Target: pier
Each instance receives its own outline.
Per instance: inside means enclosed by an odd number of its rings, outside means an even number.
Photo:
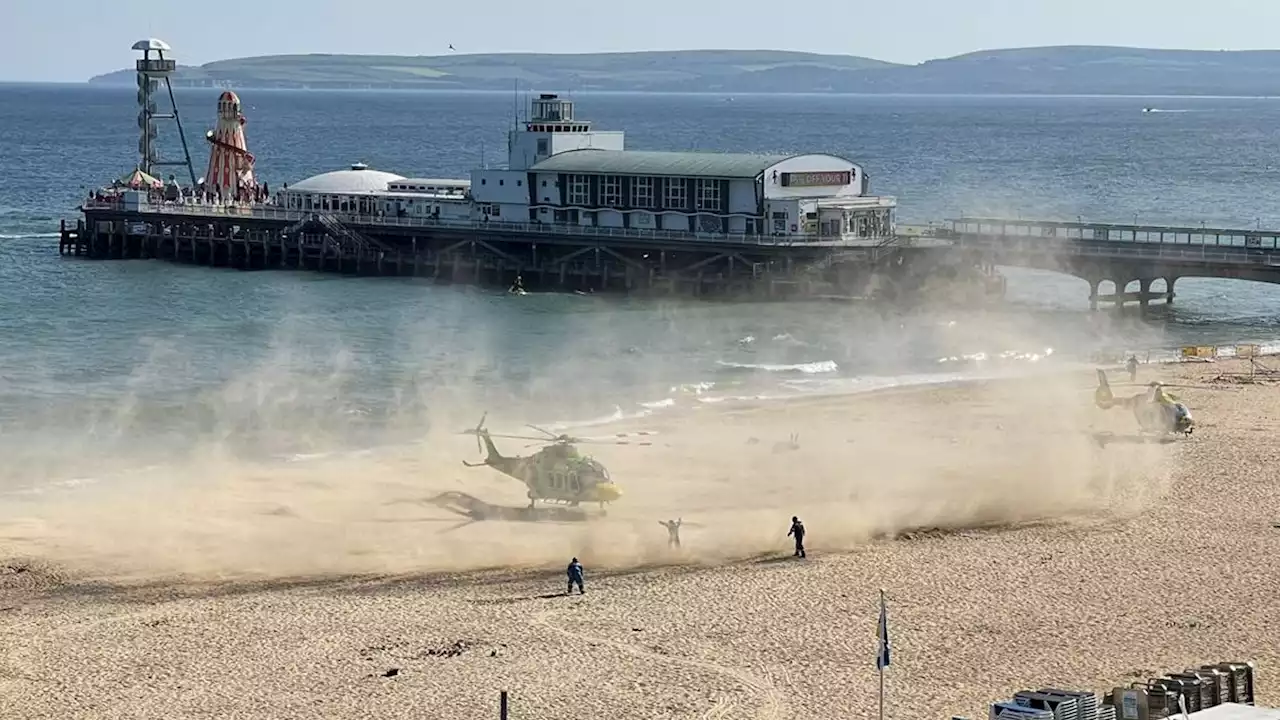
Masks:
[[[574,101],[544,92],[531,100],[525,119],[515,119],[507,135],[507,166],[474,168],[467,179],[410,177],[358,163],[268,189],[249,147],[241,99],[228,90],[219,97],[215,128],[205,134],[210,146],[208,169],[197,181],[172,92],[172,112],[160,113],[156,102],[176,65],[168,44],[154,38],[136,42],[139,95],[139,159],[136,170],[91,194],[75,224],[61,227],[59,246],[62,255],[93,259],[158,259],[246,270],[283,269],[431,278],[438,281],[541,290],[777,298],[858,294],[884,284],[896,297],[909,270],[900,260],[895,229],[896,198],[872,194],[868,172],[852,160],[827,153],[776,154],[642,151],[626,149],[624,131],[599,129],[577,114]],[[166,161],[157,156],[158,120],[172,119],[182,142],[183,160]],[[191,185],[155,177],[152,168],[186,165]],[[958,272],[961,284],[975,273]]]
[[[838,238],[723,234],[529,223],[513,223],[295,211],[259,204],[204,205],[143,202],[127,207],[123,203],[91,201],[81,207],[84,218],[73,225],[63,222],[58,248],[62,255],[92,259],[155,259],[243,270],[308,270],[356,275],[421,277],[449,283],[510,287],[518,277],[526,290],[638,293],[776,298],[830,294],[848,286],[854,270],[880,264],[895,253],[894,237],[864,239],[854,243]]]
[[[156,103],[176,66],[168,45],[154,38],[137,42],[139,161],[133,172],[90,195],[74,225],[62,224],[59,253],[89,259],[158,259],[245,270],[280,269],[430,278],[442,282],[573,292],[615,292],[751,298],[863,297],[944,302],[1003,297],[1001,266],[1036,268],[1073,275],[1088,282],[1090,305],[1173,303],[1177,280],[1187,276],[1280,283],[1280,231],[966,217],[923,228],[896,225],[897,198],[872,194],[868,174],[852,160],[825,153],[770,154],[628,151],[621,130],[599,130],[577,115],[574,102],[545,92],[531,102],[529,115],[509,129],[507,167],[472,169],[469,179],[410,178],[357,163],[269,191],[249,153],[240,98],[229,90],[219,98],[206,175],[197,181],[173,93],[167,93],[172,112],[161,112]],[[172,120],[181,141],[182,160],[158,157],[158,121]],[[153,177],[153,168],[186,167],[190,186]]]
[[[1280,231],[959,217],[930,227],[905,226],[892,236],[852,240],[818,235],[782,237],[453,219],[412,218],[289,210],[262,204],[192,205],[144,202],[128,208],[119,203],[91,201],[81,207],[85,219],[61,227],[58,251],[64,255],[94,259],[156,259],[245,270],[307,270],[362,275],[423,277],[445,282],[509,287],[519,277],[529,290],[638,293],[775,298],[863,295],[873,275],[909,284],[959,268],[978,280],[998,280],[997,266],[1015,266],[1061,272],[1088,281],[1091,306],[1174,302],[1177,280],[1188,276],[1280,283]]]
[[[1280,231],[1201,227],[963,217],[952,220],[902,241],[924,252],[956,253],[977,264],[1024,267],[1060,272],[1088,281],[1091,306],[1096,309],[1099,303],[1137,302],[1144,309],[1153,301],[1174,302],[1176,281],[1184,277],[1236,279],[1280,284]],[[1104,281],[1113,287],[1110,293],[1101,292]]]

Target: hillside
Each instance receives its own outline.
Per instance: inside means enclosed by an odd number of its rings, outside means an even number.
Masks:
[[[687,87],[708,89],[749,84],[751,75],[777,73],[807,78],[895,67],[889,63],[859,57],[776,51],[691,50],[687,51],[586,54],[453,54],[445,56],[301,55],[266,56],[216,61],[198,67],[182,66],[175,76],[175,84],[185,86],[225,85],[238,87],[335,88],[510,89],[515,81],[524,86],[553,87],[566,90],[670,90]],[[128,69],[91,78],[90,83],[134,84],[133,70]]]
[[[668,92],[812,92],[954,94],[1008,93],[1015,94],[1280,95],[1280,51],[1201,51],[1071,46],[983,51],[911,65],[900,65],[861,57],[776,51],[697,50],[683,51],[585,54],[454,54],[443,56],[302,55],[265,56],[217,61],[199,66],[182,66],[174,78],[178,86],[209,86],[298,88],[508,90],[514,85],[570,91],[595,90]],[[127,69],[91,78],[94,84],[134,84],[133,71]]]

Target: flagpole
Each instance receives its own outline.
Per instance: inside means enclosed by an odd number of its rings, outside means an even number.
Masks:
[[[884,720],[884,662],[878,662],[879,670],[879,720]],[[882,625],[878,632],[880,649],[879,648],[880,657],[883,658],[885,649],[884,647],[886,638],[884,633],[888,630],[886,626]],[[883,588],[880,591],[880,623],[886,623],[886,617],[885,594]]]

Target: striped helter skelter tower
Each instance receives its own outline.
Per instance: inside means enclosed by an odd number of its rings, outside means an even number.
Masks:
[[[252,191],[256,186],[254,175],[254,156],[248,152],[243,127],[245,119],[241,111],[241,101],[234,92],[224,91],[218,100],[218,114],[216,128],[205,135],[210,145],[210,156],[208,169],[204,181],[206,190],[213,193],[220,187],[223,197],[234,198],[238,189]]]

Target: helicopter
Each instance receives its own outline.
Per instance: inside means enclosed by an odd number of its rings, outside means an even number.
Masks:
[[[602,512],[606,504],[618,500],[622,495],[622,489],[613,482],[606,467],[594,458],[580,454],[573,445],[585,443],[652,445],[649,441],[636,442],[590,438],[579,438],[551,432],[533,425],[526,426],[544,435],[540,437],[491,434],[484,426],[486,414],[475,428],[463,432],[477,437],[477,450],[486,453],[485,459],[479,463],[462,462],[467,467],[487,466],[526,484],[531,509],[537,501],[564,504],[575,507],[584,502],[599,503]],[[548,445],[531,456],[503,456],[493,442],[493,438],[529,440]],[[650,432],[616,434],[614,438],[634,435],[654,435]]]
[[[1097,370],[1099,384],[1095,392],[1095,404],[1100,408],[1105,410],[1117,407],[1129,407],[1140,427],[1142,433],[1150,435],[1171,435],[1176,434],[1189,435],[1194,431],[1195,422],[1188,408],[1174,396],[1166,392],[1162,384],[1157,382],[1151,382],[1146,393],[1124,398],[1116,398],[1112,392],[1104,370]]]

